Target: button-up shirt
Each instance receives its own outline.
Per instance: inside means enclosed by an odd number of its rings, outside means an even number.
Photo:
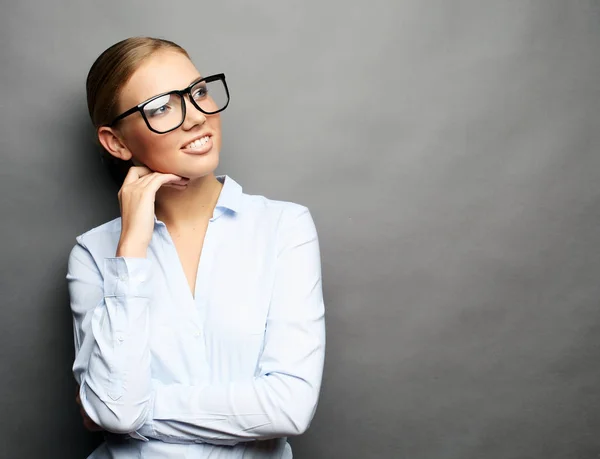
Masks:
[[[311,215],[305,206],[242,193],[242,187],[229,177],[221,175],[222,191],[207,227],[193,296],[166,225],[156,219],[146,258],[115,257],[122,224],[120,217],[78,236],[69,258],[67,277],[73,316],[75,349],[74,376],[80,387],[81,404],[91,419],[106,430],[105,441],[89,456],[94,459],[157,458],[292,458],[286,437],[304,432],[312,420],[318,400],[324,359],[325,335],[319,244]]]

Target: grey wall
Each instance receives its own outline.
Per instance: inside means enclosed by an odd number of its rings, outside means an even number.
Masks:
[[[416,458],[420,459],[597,458],[600,453],[600,116],[600,3],[590,0],[468,1],[426,0],[207,2],[113,1],[93,2],[24,0],[3,3],[0,10],[0,232],[2,258],[0,325],[0,458],[84,458],[100,438],[84,431],[74,399],[72,333],[65,280],[66,260],[76,235],[117,215],[116,191],[96,156],[85,109],[84,78],[95,57],[110,44],[131,35],[157,35],[175,40],[187,48],[203,73],[225,71],[234,96],[224,119],[225,140],[220,171],[234,177],[250,192],[303,203],[311,208],[320,233],[328,323],[328,352],[321,402],[310,432],[293,442],[297,458]]]

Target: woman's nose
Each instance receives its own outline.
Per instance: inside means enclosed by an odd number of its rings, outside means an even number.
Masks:
[[[184,97],[184,102],[186,105],[186,116],[183,125],[183,129],[190,129],[196,125],[203,125],[206,121],[206,115],[196,108],[193,103],[189,99],[189,97]]]

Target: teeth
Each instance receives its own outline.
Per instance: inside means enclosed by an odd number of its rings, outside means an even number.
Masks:
[[[192,149],[196,149],[201,147],[207,143],[209,139],[209,135],[204,137],[196,140],[188,144],[185,148]]]

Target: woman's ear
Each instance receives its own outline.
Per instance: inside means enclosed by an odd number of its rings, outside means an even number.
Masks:
[[[132,154],[119,137],[113,128],[103,126],[97,129],[97,135],[100,143],[108,153],[115,157],[125,161],[132,159]]]

